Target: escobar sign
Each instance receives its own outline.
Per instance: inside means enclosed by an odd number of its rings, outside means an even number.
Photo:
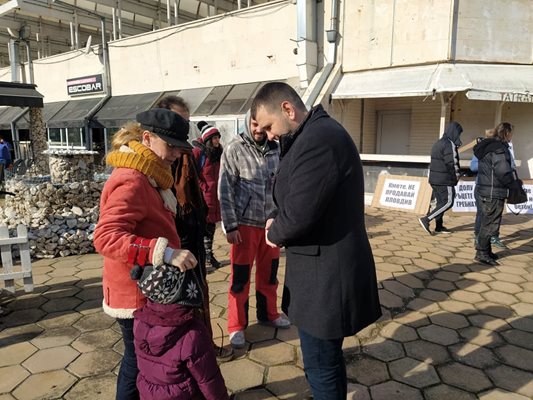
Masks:
[[[396,208],[407,209],[414,210],[416,206],[418,193],[420,188],[420,181],[412,181],[392,179],[385,179],[380,199],[380,205]]]
[[[67,89],[68,95],[72,96],[103,92],[103,83],[102,74],[98,74],[100,75],[95,75],[71,79],[67,80]]]

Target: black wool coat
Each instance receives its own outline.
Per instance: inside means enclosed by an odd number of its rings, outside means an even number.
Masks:
[[[309,112],[305,120],[295,132],[282,136],[281,145],[282,156],[274,186],[274,196],[278,211],[268,233],[269,240],[286,248],[287,263],[282,306],[294,325],[315,337],[323,339],[334,339],[352,335],[377,320],[381,314],[373,256],[366,232],[364,217],[364,187],[362,165],[355,145],[344,128],[327,114],[320,105]]]

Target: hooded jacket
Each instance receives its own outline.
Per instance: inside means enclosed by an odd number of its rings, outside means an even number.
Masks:
[[[209,223],[216,223],[221,221],[220,208],[219,200],[217,196],[217,189],[220,166],[220,161],[212,162],[206,154],[206,147],[201,138],[193,141],[193,156],[198,167],[199,177],[199,184],[203,194],[205,202],[208,208],[207,221]]]
[[[446,128],[442,138],[432,146],[429,179],[430,185],[443,186],[454,186],[457,184],[459,175],[459,162],[458,147],[461,145],[460,136],[463,130],[460,124],[456,122],[451,122]]]
[[[483,140],[474,147],[474,154],[478,159],[478,171],[476,187],[476,191],[480,196],[489,198],[504,199],[508,197],[508,188],[513,184],[514,180],[513,171],[509,146],[498,139],[494,138],[488,138]]]
[[[226,232],[235,231],[239,225],[245,225],[264,228],[267,218],[275,209],[272,195],[273,179],[279,164],[280,151],[277,142],[267,140],[264,146],[260,149],[256,144],[249,129],[250,123],[250,112],[246,113],[244,131],[233,140],[225,149],[222,156],[218,193],[220,201],[223,225]]]
[[[134,313],[134,342],[139,372],[137,379],[137,386],[142,400],[188,400],[211,399],[224,400],[228,399],[227,390],[219,368],[217,364],[212,342],[205,326],[200,320],[194,317],[192,308],[187,307],[176,304],[159,304],[149,301],[146,305]]]

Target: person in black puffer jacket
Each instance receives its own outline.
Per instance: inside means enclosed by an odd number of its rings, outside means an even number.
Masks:
[[[456,122],[451,122],[446,128],[442,138],[435,143],[432,147],[429,177],[429,182],[433,190],[433,194],[437,202],[435,208],[430,210],[427,215],[418,219],[425,231],[431,234],[430,226],[430,222],[435,218],[436,224],[435,233],[451,233],[443,224],[443,214],[452,207],[455,196],[455,187],[458,181],[459,175],[459,162],[458,147],[461,146],[460,136],[463,130],[460,124]]]
[[[478,174],[475,195],[480,200],[481,216],[481,225],[477,243],[475,261],[489,265],[497,265],[496,256],[492,251],[490,238],[498,231],[505,200],[508,196],[509,188],[519,183],[514,179],[509,143],[512,138],[512,124],[503,121],[494,130],[496,136],[483,140],[474,147],[474,154],[478,159]]]

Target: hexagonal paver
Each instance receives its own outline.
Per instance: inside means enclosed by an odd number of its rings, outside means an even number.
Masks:
[[[441,382],[432,365],[425,362],[406,357],[399,360],[394,361],[389,364],[389,368],[393,379],[410,385],[419,388],[423,388]]]
[[[106,399],[111,399],[115,398],[117,377],[113,374],[106,374],[82,379],[75,384],[72,388],[65,396],[64,398],[68,400],[83,400]]]
[[[34,374],[41,372],[63,369],[79,356],[79,352],[68,346],[61,346],[38,351],[24,362],[22,365]]]
[[[523,369],[528,371],[533,372],[533,351],[522,348],[512,345],[506,345],[495,350],[495,351],[504,361],[506,363],[512,366]]]
[[[99,286],[96,287],[84,288],[83,290],[76,294],[76,298],[78,298],[84,301],[95,300],[99,300],[100,303],[103,299],[103,295],[102,288]]]
[[[437,386],[432,387],[424,391],[426,400],[442,400],[446,399],[455,400],[475,400],[476,396],[467,392],[463,391],[447,385],[442,384]]]
[[[118,354],[111,350],[97,350],[92,352],[84,353],[80,356],[67,367],[69,371],[79,377],[84,377],[101,374],[113,370],[121,360],[123,358]]]
[[[395,321],[403,325],[408,325],[416,328],[417,327],[424,326],[430,324],[429,320],[425,314],[415,311],[409,311],[399,314],[394,317],[394,321]]]
[[[257,343],[266,341],[271,340],[275,338],[276,330],[272,327],[264,325],[257,324],[253,324],[248,327],[245,332],[246,341],[253,343]]]
[[[521,394],[529,398],[533,398],[533,374],[510,367],[504,365],[500,365],[492,369],[487,370],[487,374],[492,380],[497,387],[505,389],[509,391]]]
[[[32,375],[21,384],[13,393],[16,398],[20,400],[41,400],[61,398],[64,393],[75,383],[76,379],[66,371],[58,370]]]
[[[278,399],[306,399],[310,397],[311,392],[302,370],[294,366],[288,365],[284,366],[269,367],[266,379],[266,389],[275,394]]]
[[[419,390],[413,388],[401,383],[393,381],[389,381],[371,387],[370,389],[371,395],[373,399],[383,399],[406,400],[422,400],[423,398]]]
[[[74,309],[83,301],[79,299],[74,297],[69,297],[65,298],[55,298],[48,301],[40,307],[45,311],[49,313],[54,312],[66,311]]]
[[[445,383],[458,387],[467,391],[476,393],[488,388],[492,385],[490,381],[481,370],[457,363],[453,363],[448,365],[442,366],[437,368],[442,379]]]
[[[448,299],[448,295],[446,292],[433,290],[429,289],[424,289],[426,290],[421,291],[419,295],[421,297],[425,299],[430,300],[437,302],[444,301]]]
[[[363,353],[368,354],[379,360],[387,362],[393,360],[398,359],[404,356],[404,352],[401,344],[392,340],[388,340],[381,338],[379,338],[365,345],[362,349]]]
[[[2,318],[2,322],[5,327],[13,327],[18,326],[35,323],[41,319],[45,314],[42,310],[33,308],[35,309],[24,309],[15,311],[3,317]]]
[[[388,323],[385,327],[380,330],[380,336],[391,339],[401,342],[406,342],[418,339],[418,337],[414,328],[408,326],[402,325],[398,323],[393,321]]]
[[[520,331],[522,330],[510,329],[512,330],[505,331],[500,334],[505,338],[505,340],[510,343],[520,347],[527,348],[530,350],[533,350],[533,334],[528,332]]]
[[[460,340],[458,335],[456,331],[451,329],[435,325],[429,325],[417,329],[420,337],[426,340],[434,343],[441,344],[447,346],[456,343]]]
[[[31,294],[31,296],[23,297],[18,297],[13,301],[9,304],[8,309],[12,311],[18,310],[38,308],[42,304],[48,300],[37,294]]]
[[[495,281],[493,282],[489,282],[488,285],[494,290],[510,294],[514,294],[518,293],[522,291],[522,289],[518,284],[502,281]]]
[[[414,293],[412,289],[409,287],[399,282],[395,281],[386,281],[388,282],[383,282],[383,286],[389,291],[392,293],[397,295],[403,298],[410,298],[414,297]]]
[[[252,390],[235,394],[234,396],[234,400],[277,400],[275,399],[277,398],[267,391],[263,389],[260,389],[256,390]]]
[[[37,351],[37,348],[26,342],[22,342],[9,345],[4,347],[0,347],[0,367],[4,367],[6,366],[20,364],[30,356]]]
[[[518,299],[512,295],[507,293],[502,292],[493,290],[490,291],[482,293],[482,296],[487,300],[494,303],[499,304],[506,305],[510,305],[514,304],[518,302]]]
[[[478,395],[480,400],[528,400],[528,398],[524,396],[518,394],[505,391],[498,389],[492,389]]]
[[[514,328],[533,333],[533,318],[527,318],[522,317],[518,318],[514,318],[509,320],[509,324]]]
[[[63,327],[61,328],[57,328],[49,329],[45,331],[31,341],[32,344],[40,349],[43,349],[68,345],[74,341],[80,334],[79,330],[72,327]]]
[[[448,361],[450,358],[447,351],[445,347],[437,344],[422,340],[412,341],[404,345],[407,355],[418,360],[424,361],[433,365],[437,365],[442,363]]]
[[[347,364],[347,375],[349,379],[355,381],[364,385],[369,386],[386,381],[390,379],[387,369],[387,365],[380,361],[368,358],[361,359],[355,359]]]
[[[287,363],[293,361],[295,358],[295,347],[276,340],[270,340],[264,342],[258,343],[252,346],[252,348],[249,354],[250,359],[264,365],[270,366]]]
[[[67,282],[68,284],[61,282],[61,284],[56,284],[56,282],[52,282],[55,280],[72,279],[74,278],[69,277],[67,278],[54,278],[47,282],[50,287],[50,289],[46,291],[43,295],[48,299],[59,298],[64,298],[73,296],[77,294],[81,289],[75,286],[73,282]]]
[[[403,307],[404,304],[402,298],[386,290],[379,290],[379,297],[381,305],[388,308],[398,308]]]
[[[18,365],[13,365],[1,368],[0,369],[0,377],[1,375],[0,384],[0,393],[10,392],[29,376],[30,374],[27,370]]]
[[[450,351],[454,359],[463,363],[474,367],[483,369],[488,367],[497,365],[499,361],[489,349],[470,343],[460,343],[462,344],[457,344],[450,347]]]
[[[121,335],[117,332],[111,329],[104,329],[106,330],[92,331],[81,334],[72,344],[72,347],[82,353],[104,348],[112,348],[114,344],[121,340]]]
[[[263,382],[264,367],[247,359],[240,359],[232,362],[220,364],[220,367],[222,374],[226,382],[226,386],[233,392],[240,391],[261,385]]]
[[[470,324],[468,320],[462,315],[445,312],[433,314],[429,316],[430,320],[435,324],[449,328],[454,329],[458,329],[468,327]]]
[[[407,304],[407,307],[412,310],[422,312],[427,314],[432,313],[439,311],[439,306],[432,301],[429,301],[425,299],[419,298],[415,298]]]
[[[477,313],[478,311],[474,305],[469,303],[452,300],[445,301],[439,302],[439,306],[444,310],[450,312],[464,315],[468,315]]]
[[[106,329],[110,327],[115,323],[115,319],[102,312],[97,313],[83,316],[73,325],[73,326],[83,332],[97,330]]]
[[[501,331],[510,329],[510,325],[505,321],[501,319],[486,315],[478,314],[477,315],[469,316],[468,318],[472,324],[477,327],[482,328],[493,331]]]

